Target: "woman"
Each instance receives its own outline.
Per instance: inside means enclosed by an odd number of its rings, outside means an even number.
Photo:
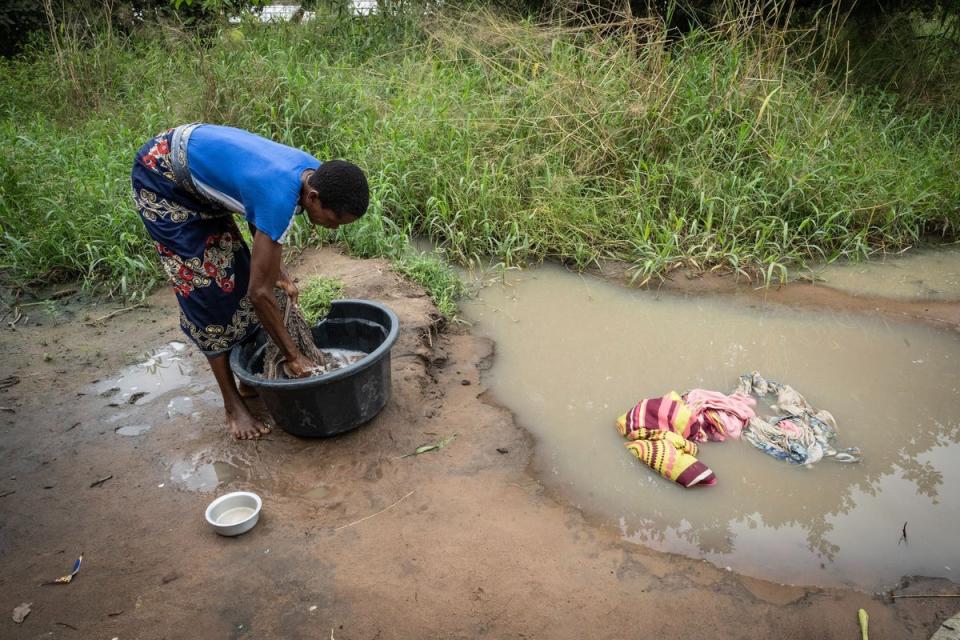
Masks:
[[[137,153],[132,172],[134,198],[144,224],[155,243],[165,272],[172,284],[179,303],[181,328],[207,357],[223,397],[228,429],[238,439],[258,438],[270,429],[254,418],[244,404],[228,363],[229,350],[252,335],[262,325],[284,354],[287,371],[296,376],[307,376],[314,364],[300,353],[286,330],[274,296],[274,286],[282,288],[295,302],[298,291],[282,263],[282,246],[294,222],[294,214],[304,212],[311,223],[330,229],[355,221],[365,213],[369,198],[368,183],[362,171],[352,163],[336,160],[323,163],[306,153],[235,128],[203,124],[188,124],[168,130],[143,145]],[[247,248],[232,215],[236,213],[243,214],[253,235],[252,252]]]

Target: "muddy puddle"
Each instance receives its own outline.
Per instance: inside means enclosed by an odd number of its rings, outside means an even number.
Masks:
[[[247,479],[249,474],[245,467],[225,461],[206,461],[198,457],[193,459],[175,462],[170,469],[170,481],[179,488],[202,493],[212,492],[220,486]]]
[[[549,487],[626,540],[711,561],[740,572],[785,583],[850,586],[869,591],[895,584],[903,574],[960,578],[960,443],[960,341],[954,333],[872,317],[833,312],[802,312],[772,305],[744,305],[723,297],[686,297],[634,290],[548,266],[495,279],[462,309],[474,332],[496,341],[496,359],[485,379],[494,394],[537,439],[536,471]],[[815,405],[833,412],[839,423],[838,447],[860,446],[865,457],[861,464],[841,464],[825,460],[809,469],[777,461],[741,441],[703,444],[700,457],[718,476],[717,486],[687,490],[665,480],[628,454],[613,421],[642,398],[699,387],[730,393],[740,374],[753,370],[795,387]]]
[[[813,269],[812,273],[823,284],[856,295],[913,300],[960,300],[960,246],[953,246],[912,250],[904,254],[892,255],[860,263],[838,263]]]
[[[121,436],[130,437],[134,437],[142,435],[146,433],[152,429],[152,425],[144,424],[139,424],[135,425],[129,425],[116,428],[114,432]]]
[[[90,395],[104,399],[109,405],[118,406],[129,404],[140,406],[148,404],[170,392],[188,387],[192,381],[193,366],[187,358],[187,344],[175,341],[147,353],[142,361],[124,368],[119,374],[109,379],[98,381],[87,390]]]

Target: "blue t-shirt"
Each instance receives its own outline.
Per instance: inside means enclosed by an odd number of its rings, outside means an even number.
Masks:
[[[293,224],[294,216],[299,210],[301,175],[305,170],[318,168],[321,163],[314,157],[300,150],[286,146],[236,128],[214,125],[199,125],[190,134],[187,149],[187,162],[195,185],[202,194],[219,203],[229,210],[244,214],[245,219],[276,242],[283,243]]]

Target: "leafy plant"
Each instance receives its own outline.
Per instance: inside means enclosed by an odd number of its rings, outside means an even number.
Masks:
[[[344,286],[341,280],[317,276],[309,278],[301,288],[299,298],[299,304],[310,326],[314,325],[328,315],[333,301],[343,297]]]

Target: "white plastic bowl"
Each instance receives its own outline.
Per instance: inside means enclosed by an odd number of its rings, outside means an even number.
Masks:
[[[236,536],[248,531],[257,524],[262,506],[261,498],[256,494],[249,492],[232,492],[219,497],[209,504],[205,513],[206,520],[218,534],[226,536]]]

